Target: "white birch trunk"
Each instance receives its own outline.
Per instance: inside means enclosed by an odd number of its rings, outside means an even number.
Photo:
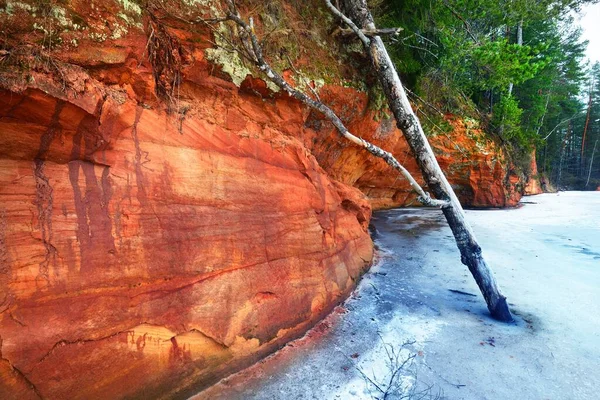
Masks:
[[[517,31],[517,44],[522,47],[523,41],[523,20],[521,19],[518,24]],[[511,97],[514,85],[511,81],[511,83],[509,83],[508,94]]]
[[[441,208],[452,231],[461,255],[461,260],[469,269],[477,283],[484,297],[491,315],[495,318],[502,321],[512,321],[512,317],[507,304],[506,298],[500,291],[493,273],[482,255],[482,250],[477,241],[471,227],[467,221],[461,205],[440,167],[431,148],[418,119],[412,109],[400,79],[383,43],[379,36],[369,37],[367,44],[362,37],[363,44],[368,45],[369,56],[381,83],[390,108],[395,117],[398,126],[402,131],[421,170],[423,177],[429,188],[438,199],[449,201],[450,205]],[[373,19],[365,0],[344,0],[346,11],[359,27],[370,30],[376,29]]]
[[[594,157],[598,141],[597,139],[594,144],[594,145],[591,157],[589,170],[587,179],[585,187],[587,187],[589,184],[590,179],[592,170]]]

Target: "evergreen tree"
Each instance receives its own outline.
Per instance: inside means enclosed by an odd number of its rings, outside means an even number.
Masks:
[[[571,13],[586,3],[597,2],[584,0],[443,0],[436,2],[425,0],[393,0],[384,2],[380,11],[380,24],[405,28],[391,50],[399,71],[412,90],[443,111],[465,114],[466,110],[476,108],[474,117],[479,118],[492,136],[507,149],[514,162],[523,166],[528,165],[528,155],[533,146],[537,146],[541,169],[551,174],[554,180],[558,179],[558,170],[581,176],[585,168],[580,167],[575,171],[576,150],[582,147],[576,140],[583,140],[581,87],[585,77],[584,59],[586,43],[582,41],[580,31],[573,28]],[[590,131],[583,144],[583,151],[578,160],[581,164],[592,156],[594,132]]]

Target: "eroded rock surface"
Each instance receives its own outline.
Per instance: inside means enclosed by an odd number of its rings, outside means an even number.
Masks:
[[[407,204],[414,201],[406,183],[362,150],[341,142],[329,124],[286,96],[272,93],[262,80],[246,76],[237,87],[221,67],[206,57],[212,38],[207,31],[190,31],[176,21],[168,28],[145,16],[135,3],[121,0],[98,3],[72,1],[48,10],[63,29],[62,47],[44,53],[36,44],[47,35],[29,29],[42,18],[33,2],[13,2],[0,16],[3,26],[9,26],[15,47],[1,57],[10,61],[0,74],[0,376],[0,397],[8,399],[47,398],[182,398],[265,355],[307,330],[348,294],[371,261],[373,249],[367,229],[372,209]],[[518,196],[516,182],[492,147],[467,133],[459,121],[453,134],[432,141],[462,200],[471,206],[503,206],[513,204]],[[376,119],[364,92],[331,84],[321,90],[323,99],[333,105],[354,132],[390,150],[418,176],[404,139],[389,119]]]
[[[441,133],[428,138],[440,164],[463,206],[479,208],[515,206],[520,200],[523,190],[522,178],[510,166],[503,152],[476,126],[453,115],[446,115],[445,119],[452,129],[447,133]],[[393,173],[384,161],[371,157],[359,148],[340,141],[332,128],[323,124],[317,115],[308,122],[312,128],[317,131],[313,140],[315,144],[313,150],[319,162],[333,178],[358,188],[368,196],[374,208],[386,208],[418,204],[415,194],[406,180]],[[401,132],[384,112],[370,109],[367,95],[347,88],[325,87],[321,96],[339,112],[348,123],[349,129],[363,138],[391,151],[419,182],[423,184],[420,171]]]
[[[264,355],[308,329],[348,293],[372,259],[372,243],[367,231],[371,207],[358,190],[330,179],[300,140],[305,111],[285,97],[265,101],[209,74],[214,67],[204,60],[202,48],[190,54],[180,97],[190,104],[186,117],[166,113],[156,96],[151,66],[141,63],[147,37],[140,31],[114,49],[114,43],[91,43],[63,56],[71,65],[62,70],[68,89],[45,73],[33,71],[26,85],[6,74],[0,100],[0,172],[1,336],[0,391],[2,398],[77,398],[182,397]],[[110,53],[111,57],[100,60],[88,56]]]
[[[535,195],[542,194],[544,191],[541,184],[541,179],[538,172],[536,158],[536,154],[535,150],[532,152],[530,164],[529,178],[527,179],[526,184],[524,188],[524,195]]]

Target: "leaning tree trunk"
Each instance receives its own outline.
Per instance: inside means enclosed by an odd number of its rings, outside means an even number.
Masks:
[[[596,149],[598,143],[598,139],[597,139],[594,144],[593,150],[592,152],[589,170],[587,179],[585,187],[587,187],[589,184],[590,179],[592,171],[594,157]]]
[[[449,201],[450,205],[441,208],[452,231],[461,255],[461,261],[468,267],[479,287],[484,297],[491,315],[501,321],[512,321],[512,317],[507,304],[506,298],[500,291],[492,271],[487,264],[471,227],[465,218],[465,214],[459,201],[441,169],[435,157],[418,119],[412,109],[400,79],[383,43],[379,36],[372,36],[366,41],[360,38],[368,49],[370,59],[375,69],[388,101],[389,106],[395,117],[398,126],[402,131],[421,170],[423,178],[432,192],[438,199]],[[345,8],[351,19],[356,22],[359,28],[371,31],[376,29],[373,18],[368,8],[366,0],[344,0]]]

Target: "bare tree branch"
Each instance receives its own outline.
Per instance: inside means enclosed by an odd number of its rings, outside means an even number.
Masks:
[[[361,29],[361,31],[366,37],[373,36],[390,35],[395,36],[399,35],[403,30],[403,28],[381,28],[373,30]],[[345,36],[354,36],[356,33],[351,29],[338,27],[332,34],[332,36],[340,35]]]
[[[325,3],[332,13],[342,20],[346,24],[347,24],[352,31],[358,36],[365,46],[369,46],[370,41],[360,28],[354,24],[354,22],[337,9],[331,2],[330,0],[325,0]]]
[[[449,205],[441,208],[453,234],[461,255],[461,262],[469,268],[484,297],[491,315],[498,320],[508,322],[513,321],[505,296],[501,293],[492,270],[487,264],[479,244],[454,191],[440,167],[419,121],[412,108],[403,85],[381,37],[375,36],[367,43],[363,41],[367,53],[388,101],[389,106],[396,120],[398,126],[402,131],[421,170],[424,180],[437,198],[447,200]],[[360,26],[375,30],[375,24],[366,0],[343,0],[347,11],[358,23],[349,25],[351,29],[358,31]],[[329,0],[324,0],[329,8],[334,8]],[[336,9],[336,16],[342,12]],[[346,16],[344,20],[351,19]]]
[[[574,119],[578,118],[580,114],[578,112],[571,117],[563,120],[556,125],[542,140],[547,140],[556,130],[560,126],[565,123],[573,120]]]
[[[382,159],[389,165],[403,175],[418,195],[419,200],[423,205],[437,207],[449,206],[449,201],[434,199],[421,187],[404,166],[400,164],[392,154],[369,142],[352,134],[336,114],[327,106],[321,102],[313,99],[304,93],[294,88],[277,73],[264,58],[260,44],[253,27],[252,18],[246,23],[237,12],[231,0],[225,0],[229,7],[226,18],[236,23],[239,28],[238,33],[242,45],[252,62],[279,88],[306,105],[320,112],[331,122],[341,135],[351,142],[364,148],[375,156]],[[368,42],[369,40],[362,32],[358,30],[363,38]]]
[[[443,0],[444,5],[448,8],[453,15],[461,21],[462,21],[466,31],[471,37],[474,41],[474,42],[479,44],[479,41],[473,33],[470,24],[449,4],[448,4],[447,0]]]
[[[336,114],[324,104],[293,87],[276,72],[264,58],[262,48],[254,30],[252,17],[247,22],[242,19],[232,0],[224,0],[228,6],[225,18],[234,22],[237,29],[236,36],[240,43],[240,51],[272,82],[287,94],[324,115],[334,126],[342,136],[351,142],[364,148],[402,174],[418,194],[419,201],[425,205],[441,207],[460,251],[462,263],[468,267],[482,293],[492,317],[502,321],[508,322],[513,320],[505,297],[501,292],[491,269],[486,262],[479,244],[457,197],[439,165],[417,117],[412,109],[402,83],[382,41],[379,36],[367,37],[361,28],[334,6],[330,0],[324,0],[328,8],[354,31],[364,45],[380,82],[398,126],[402,131],[421,170],[423,178],[436,197],[435,199],[425,192],[412,176],[395,158],[392,154],[352,134]],[[365,0],[344,0],[347,8],[365,29],[372,31],[377,30]]]
[[[317,101],[321,102],[320,96],[319,95],[317,91],[313,87],[295,67],[291,59],[287,53],[286,55],[285,55],[292,70],[299,78],[299,79],[303,81],[304,85],[309,89]]]

